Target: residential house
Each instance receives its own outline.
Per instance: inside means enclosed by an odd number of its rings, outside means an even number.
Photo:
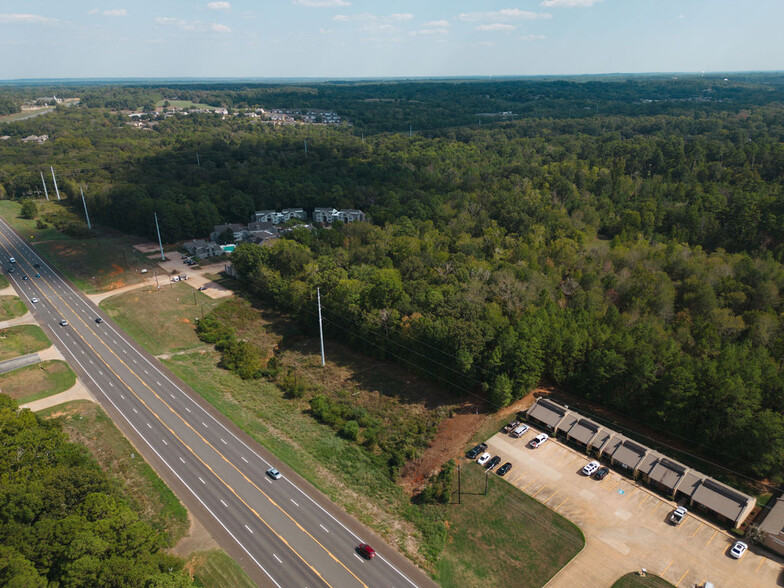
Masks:
[[[210,242],[200,239],[194,239],[193,241],[185,243],[183,246],[190,256],[200,259],[224,254],[224,251],[214,242],[210,241]]]
[[[759,526],[759,530],[765,534],[765,538],[762,544],[769,549],[780,555],[784,555],[784,497],[779,497],[768,511],[763,521]]]
[[[367,219],[365,213],[360,210],[352,209],[345,209],[339,210],[332,208],[319,207],[314,209],[313,218],[313,222],[327,225],[339,220],[344,223],[357,222],[363,222]]]
[[[216,225],[210,236],[211,241],[218,242],[219,236],[227,230],[231,230],[233,234],[233,242],[235,243],[244,240],[248,234],[248,229],[246,225],[235,223]]]

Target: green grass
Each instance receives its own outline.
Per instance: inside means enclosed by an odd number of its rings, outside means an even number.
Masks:
[[[0,374],[0,389],[6,394],[17,400],[21,405],[65,391],[72,387],[76,381],[76,376],[66,362],[58,360],[48,360]]]
[[[7,320],[13,318],[22,316],[27,313],[27,307],[23,301],[18,296],[8,295],[0,296],[0,320]]]
[[[105,413],[97,404],[82,399],[60,405],[40,412],[41,416],[60,419],[64,430],[72,441],[85,445],[114,483],[118,485],[129,504],[150,525],[165,532],[172,546],[188,531],[188,513],[171,490],[142,458]]]
[[[612,588],[674,588],[674,585],[659,577],[652,574],[648,574],[644,577],[639,576],[637,572],[633,572],[625,575],[615,582],[612,586]]]
[[[156,108],[162,108],[165,102],[169,102],[169,108],[208,108],[212,109],[217,107],[210,105],[197,103],[192,101],[186,100],[160,100],[155,104]]]
[[[438,565],[435,579],[445,588],[464,588],[498,586],[541,587],[584,547],[584,537],[578,527],[494,474],[486,475],[480,467],[470,463],[462,463],[462,504],[452,504],[446,507],[449,524],[448,540]],[[483,494],[486,479],[488,490],[487,495]]]
[[[33,325],[19,325],[0,330],[0,361],[32,353],[46,348],[50,346],[50,342],[40,327]]]
[[[195,586],[199,588],[257,588],[257,586],[235,561],[223,551],[219,550],[207,551],[192,554],[186,566],[193,576]]]
[[[0,275],[0,290],[7,288],[10,285],[5,275],[1,274]]]
[[[27,110],[7,115],[0,116],[0,123],[9,123],[32,118],[55,111],[55,105],[50,107],[46,107],[32,111]]]
[[[213,299],[183,283],[171,283],[162,281],[164,285],[157,292],[155,287],[145,287],[108,298],[100,303],[101,308],[116,321],[137,341],[153,354],[158,355],[205,347],[198,339],[195,333],[195,320],[202,315],[202,305],[205,314],[220,302]],[[168,280],[165,276],[159,279]]]
[[[38,229],[36,220],[23,219],[19,216],[21,209],[20,201],[0,200],[0,215],[14,228],[21,234],[26,241],[35,244],[41,241],[55,240],[62,241],[66,241],[71,240],[71,237],[49,225],[47,229]],[[57,215],[75,216],[71,212],[66,210],[63,206],[54,202],[47,202],[43,200],[36,201],[40,211],[47,211]]]

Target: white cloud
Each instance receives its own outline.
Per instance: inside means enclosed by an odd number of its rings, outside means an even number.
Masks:
[[[361,31],[367,33],[382,33],[387,35],[400,32],[400,28],[396,24],[415,18],[411,13],[398,13],[385,16],[381,16],[368,13],[359,13],[361,14],[348,15],[342,14],[332,17],[332,21],[358,24]]]
[[[407,21],[413,19],[415,15],[408,13],[398,13],[390,15],[389,19],[396,22]]]
[[[485,24],[477,26],[475,30],[482,31],[510,31],[515,30],[516,27],[514,25],[498,23],[494,23],[490,24]]]
[[[28,14],[0,14],[0,23],[15,23],[38,24],[43,24],[56,22],[56,19],[44,17],[40,15]]]
[[[101,13],[105,16],[116,17],[123,17],[127,16],[127,10],[123,8],[119,9],[115,9],[105,10]]]
[[[683,14],[681,14],[676,18],[681,19],[685,18],[685,15]]]
[[[424,27],[429,28],[446,28],[450,26],[450,23],[446,20],[436,20],[425,23]]]
[[[344,0],[293,0],[292,4],[301,6],[312,7],[346,7],[351,6],[351,2]]]
[[[222,1],[207,2],[207,8],[211,10],[230,10],[231,6],[230,2]]]
[[[185,31],[191,31],[204,30],[204,24],[200,21],[186,21],[181,19],[170,17],[156,17],[154,22],[166,26],[172,26]]]
[[[477,43],[477,46],[485,48],[491,48],[495,46],[495,43],[490,41],[483,41],[485,42],[481,42]]]
[[[549,7],[590,7],[597,3],[604,1],[602,0],[543,0],[541,3],[542,6]]]
[[[543,13],[528,11],[517,9],[504,9],[496,11],[479,12],[471,13],[461,13],[458,19],[468,22],[476,22],[487,21],[494,22],[516,20],[550,19],[552,15],[548,13]]]
[[[439,28],[424,28],[410,33],[411,36],[423,35],[426,36],[441,36],[449,34],[449,29],[442,27]]]
[[[212,23],[211,25],[211,29],[215,32],[224,33],[231,33],[231,28],[225,25],[216,23]]]
[[[520,40],[530,42],[538,40],[542,40],[546,39],[546,35],[542,35],[528,34],[529,35],[524,35],[520,37],[519,36]]]

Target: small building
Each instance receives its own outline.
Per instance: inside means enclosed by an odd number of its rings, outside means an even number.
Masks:
[[[214,242],[210,241],[210,242],[200,239],[194,239],[193,241],[185,243],[183,246],[190,256],[202,259],[219,255],[223,255],[224,251]]]
[[[638,467],[643,461],[649,450],[648,448],[638,444],[631,440],[620,435],[616,435],[608,446],[608,450],[602,452],[610,461],[612,465],[620,468],[630,475],[634,476],[638,471]]]
[[[558,425],[564,417],[569,411],[567,408],[545,399],[540,398],[526,413],[527,418],[537,424],[549,431],[555,432]]]
[[[328,225],[336,221],[340,221],[344,223],[359,222],[366,222],[366,214],[360,210],[354,209],[345,209],[339,210],[332,208],[318,207],[314,209],[313,218],[313,222]]]
[[[45,134],[41,135],[30,135],[21,139],[22,142],[29,142],[42,143],[46,142],[49,138],[49,136]]]
[[[753,498],[731,488],[711,478],[705,478],[700,486],[696,488],[690,503],[698,509],[708,512],[728,524],[739,527],[754,508],[756,502]]]
[[[229,230],[231,230],[233,234],[233,242],[236,243],[245,239],[248,235],[248,228],[246,225],[235,223],[231,223],[227,224],[223,224],[215,226],[210,236],[211,241],[218,242],[220,235]]]
[[[586,451],[590,442],[602,429],[602,427],[596,423],[586,418],[579,418],[566,434],[567,440],[580,447]]]
[[[252,219],[253,222],[269,223],[275,225],[284,223],[294,218],[302,220],[307,220],[307,213],[301,208],[286,208],[279,212],[272,210],[264,210],[255,212]]]
[[[784,497],[780,497],[768,511],[759,528],[765,535],[763,545],[769,549],[780,555],[784,555]]]

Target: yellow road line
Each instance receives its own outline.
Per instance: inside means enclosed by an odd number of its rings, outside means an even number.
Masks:
[[[708,541],[707,540],[706,546],[710,544],[718,532],[718,530],[715,530],[714,533]]]
[[[755,574],[757,574],[759,571],[762,565],[765,561],[765,559],[764,557],[760,557],[760,561],[755,570]]]
[[[248,482],[294,523],[297,528],[307,535],[363,586],[368,588],[347,566],[322,544],[284,509],[240,470],[214,446],[206,439],[161,397],[131,368],[116,354],[101,336],[96,333],[86,321],[56,291],[54,287],[45,277],[43,281],[48,284],[57,297],[69,308],[93,335],[106,346],[107,350],[135,376],[140,382],[147,389],[209,447]],[[278,533],[261,517],[259,513],[240,496],[237,491],[219,476],[214,469],[198,456],[194,450],[179,437],[147,403],[130,387],[77,330],[71,330],[94,352],[96,356],[115,376],[128,390],[159,422],[175,438],[241,502],[306,565],[327,585],[332,587],[315,568],[309,563]],[[50,304],[54,305],[50,297],[45,294],[42,288],[38,287],[42,295]],[[9,245],[19,252],[17,247],[11,245],[9,239]],[[0,244],[3,249],[8,252],[5,246]],[[21,252],[16,253],[22,258]]]
[[[659,574],[662,578],[672,564],[674,560],[671,560],[670,562],[665,568],[665,569]]]
[[[702,528],[703,524],[704,523],[700,522],[698,527],[697,528],[690,536],[690,537],[694,537],[698,531]]]
[[[565,497],[562,502],[553,510],[557,511],[568,499],[568,497]]]
[[[675,584],[676,588],[684,578],[686,575],[690,570],[691,569],[687,569],[681,577]]]

